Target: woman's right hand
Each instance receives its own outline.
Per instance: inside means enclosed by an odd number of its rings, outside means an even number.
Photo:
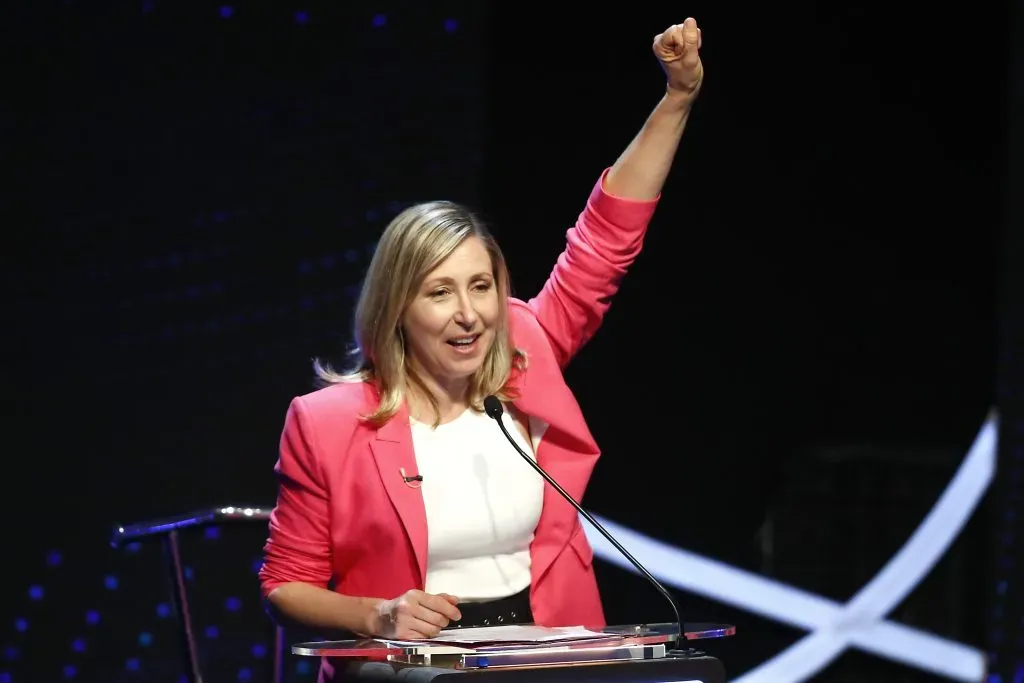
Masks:
[[[416,640],[433,638],[451,622],[461,620],[461,614],[457,608],[458,598],[447,594],[429,594],[419,590],[411,590],[398,597],[378,603],[371,618],[371,635],[398,640]]]

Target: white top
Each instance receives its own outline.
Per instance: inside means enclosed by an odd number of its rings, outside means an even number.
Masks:
[[[448,593],[466,601],[485,601],[509,596],[529,587],[531,565],[529,547],[541,514],[545,482],[541,476],[517,453],[491,417],[468,410],[459,417],[434,429],[429,425],[411,419],[413,443],[426,513],[428,533],[428,554],[425,591],[429,593]],[[524,451],[533,458],[546,424],[531,422],[531,444],[523,438],[507,410],[501,417],[505,427]]]

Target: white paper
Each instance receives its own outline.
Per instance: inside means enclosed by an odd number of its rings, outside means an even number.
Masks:
[[[607,638],[608,634],[588,630],[582,626],[550,628],[546,627],[522,625],[501,626],[443,630],[439,635],[425,642],[432,643],[536,643]]]

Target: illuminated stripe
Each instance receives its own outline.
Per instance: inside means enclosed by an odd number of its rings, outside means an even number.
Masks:
[[[599,517],[599,521],[662,582],[812,632],[765,663],[737,679],[735,683],[794,683],[808,678],[827,665],[850,646],[933,673],[964,681],[981,681],[985,670],[985,655],[974,647],[881,619],[915,587],[948,548],[973,513],[994,475],[997,439],[997,419],[993,414],[984,424],[968,454],[942,496],[913,535],[879,573],[845,605],[799,589],[666,544]],[[595,530],[583,522],[597,557],[633,572],[632,566]]]

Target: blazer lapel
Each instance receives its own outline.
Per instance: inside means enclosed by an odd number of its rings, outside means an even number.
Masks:
[[[403,525],[405,533],[414,553],[419,569],[419,590],[424,588],[426,575],[428,538],[426,514],[422,495],[418,485],[404,482],[403,475],[411,477],[418,474],[418,468],[414,453],[407,409],[404,405],[399,413],[386,424],[377,430],[376,437],[370,445],[383,485]]]
[[[561,376],[547,376],[538,363],[519,375],[516,384],[520,395],[513,403],[519,411],[545,422],[548,426],[536,453],[537,462],[579,503],[599,455],[599,451],[580,410]],[[552,488],[545,483],[544,510],[535,535],[532,574],[535,583],[541,579],[570,539],[576,527],[578,512]]]

